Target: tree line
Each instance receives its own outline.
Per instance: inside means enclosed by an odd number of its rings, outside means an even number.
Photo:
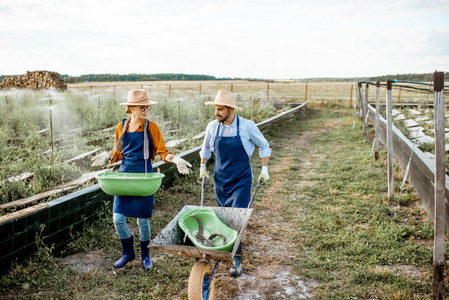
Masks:
[[[92,82],[103,82],[126,81],[193,81],[216,80],[237,80],[241,78],[219,78],[210,75],[192,74],[163,73],[162,73],[157,74],[89,74],[78,76],[60,75],[65,81],[67,83]]]
[[[433,73],[423,73],[421,74],[405,74],[387,75],[368,77],[363,77],[329,78],[314,78],[302,79],[299,81],[308,82],[352,82],[363,81],[380,82],[384,82],[389,79],[391,80],[395,79],[398,80],[420,82],[433,82]],[[449,73],[444,73],[444,79],[447,84],[449,81]]]

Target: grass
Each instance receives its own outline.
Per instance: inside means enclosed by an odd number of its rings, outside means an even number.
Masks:
[[[335,106],[315,106],[310,109],[305,117],[284,125],[266,135],[273,150],[273,156],[270,160],[270,169],[283,164],[289,164],[285,179],[276,190],[276,200],[282,205],[279,213],[292,229],[287,232],[297,252],[296,258],[290,262],[302,280],[316,283],[310,291],[310,298],[319,299],[427,299],[431,296],[433,228],[411,186],[407,184],[402,192],[398,193],[403,171],[395,169],[395,197],[391,201],[387,196],[386,151],[381,148],[379,161],[370,158],[370,146],[361,135],[361,124],[352,110]],[[155,268],[148,272],[143,272],[138,262],[119,272],[114,272],[112,264],[120,255],[120,245],[115,233],[110,215],[105,215],[99,223],[87,226],[83,236],[75,240],[60,259],[51,254],[51,247],[41,244],[38,253],[28,262],[14,267],[1,278],[0,293],[22,299],[52,298],[57,299],[138,299],[142,298],[159,299],[187,298],[187,281],[194,260],[167,255],[154,251]],[[155,210],[151,223],[153,238],[185,204],[199,204],[200,187],[195,181],[199,169],[195,168],[193,176],[179,177],[171,189],[158,191],[155,200]],[[310,145],[299,148],[295,146],[295,140],[314,132],[308,140]],[[212,185],[208,185],[206,191],[206,205],[214,205]],[[251,162],[256,174],[260,166],[260,161],[254,157]],[[237,288],[217,285],[235,296]],[[267,188],[262,189],[258,198],[263,199],[272,182],[267,182]],[[137,233],[135,221],[131,218],[128,224]],[[268,224],[278,220],[266,220]],[[354,119],[358,125],[353,129]],[[272,172],[272,181],[277,180]]]
[[[370,146],[364,143],[358,129],[352,129],[353,118],[348,111],[344,111],[338,126],[317,136],[310,148],[300,156],[319,155],[321,162],[310,178],[310,184],[303,192],[297,203],[291,203],[285,197],[285,215],[293,209],[301,208],[301,215],[292,219],[299,227],[295,238],[298,242],[297,247],[301,250],[302,258],[296,262],[295,267],[300,275],[320,283],[316,291],[316,298],[325,299],[365,299],[369,298],[384,299],[398,299],[425,298],[431,291],[430,271],[432,267],[432,250],[433,226],[422,214],[419,208],[419,202],[410,186],[393,200],[387,198],[387,181],[385,165],[386,153],[381,151],[381,160],[377,161],[370,159]],[[320,118],[331,119],[337,117],[338,110],[319,112],[319,119],[312,119],[315,124],[323,124]],[[298,173],[298,168],[293,166],[288,177],[293,181],[283,184],[286,188],[296,180],[305,180]],[[419,278],[411,278],[400,271],[410,266],[420,274]],[[311,129],[317,125],[303,124]],[[277,155],[283,156],[282,152]]]

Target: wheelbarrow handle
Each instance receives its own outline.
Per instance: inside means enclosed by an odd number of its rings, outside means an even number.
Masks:
[[[263,179],[260,179],[257,184],[254,191],[249,204],[248,207],[249,208],[251,208],[253,202],[255,198],[257,190],[263,185],[265,184]]]
[[[201,206],[204,206],[205,190],[205,185],[206,177],[202,177],[204,178],[201,178],[201,183],[202,187],[201,194]]]

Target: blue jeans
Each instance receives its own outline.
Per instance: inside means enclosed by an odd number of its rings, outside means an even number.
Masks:
[[[116,231],[120,238],[121,239],[127,239],[131,237],[132,235],[127,224],[126,223],[126,216],[122,214],[118,213],[113,213],[113,220]],[[151,233],[149,219],[147,218],[137,218],[137,223],[139,227],[140,242],[141,241],[149,241],[150,239]]]

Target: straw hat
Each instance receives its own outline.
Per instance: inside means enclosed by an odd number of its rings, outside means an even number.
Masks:
[[[234,93],[222,90],[219,90],[213,102],[206,102],[205,105],[218,105],[230,107],[238,110],[242,110],[242,108],[235,106],[235,103],[236,97]]]
[[[150,101],[146,91],[143,89],[136,89],[134,90],[130,90],[128,93],[128,98],[127,102],[121,103],[118,104],[120,105],[135,106],[143,106],[154,105],[158,102]]]

